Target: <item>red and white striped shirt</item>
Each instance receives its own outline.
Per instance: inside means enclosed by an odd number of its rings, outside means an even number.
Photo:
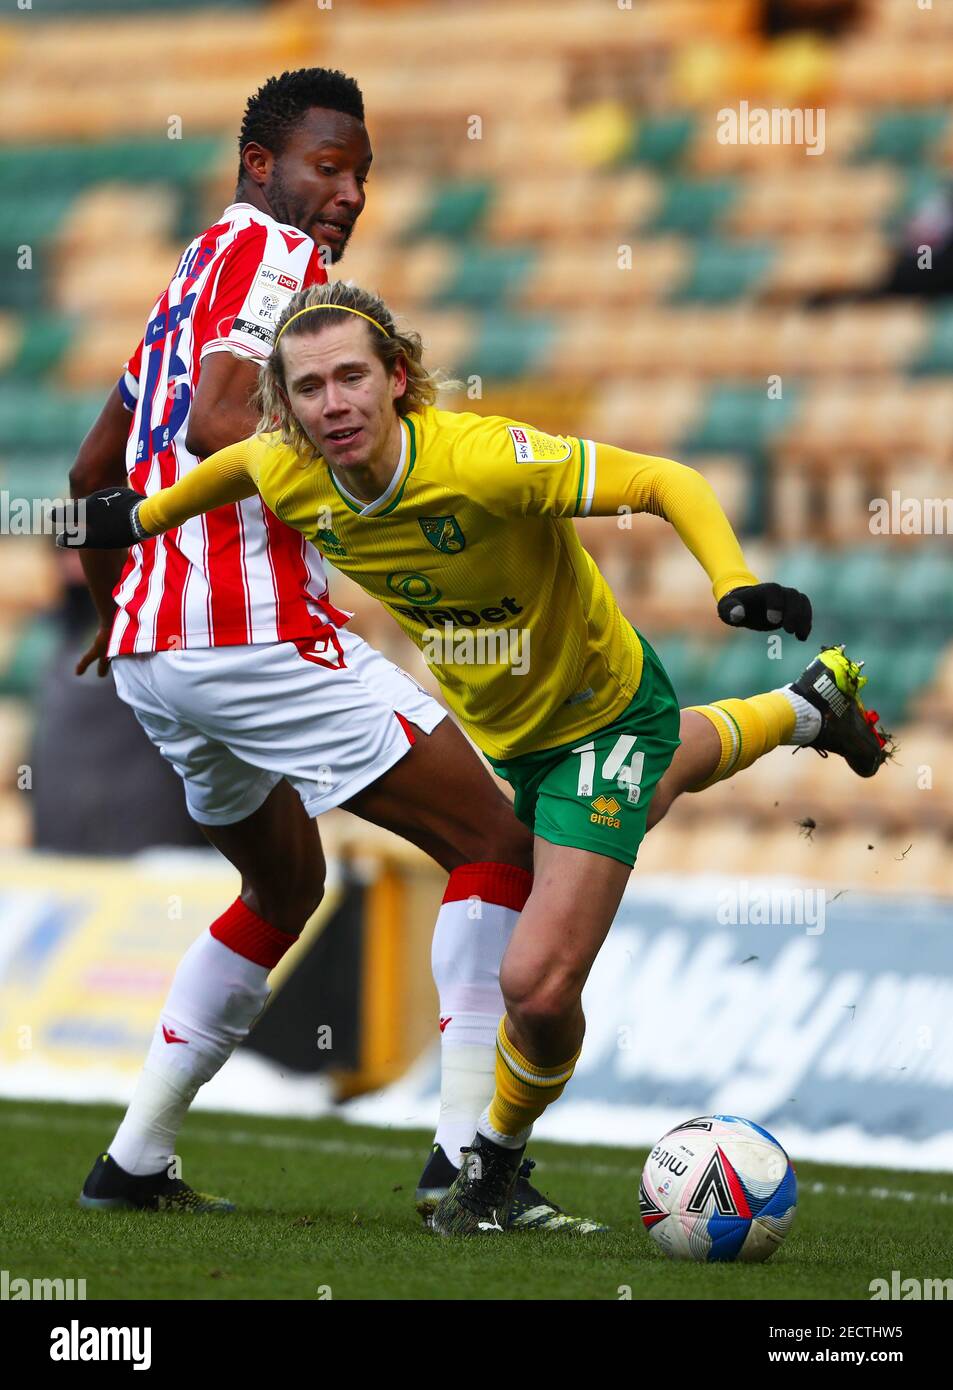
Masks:
[[[169,285],[152,309],[143,339],[126,366],[118,388],[133,418],[126,450],[130,486],[147,495],[170,485],[201,462],[185,445],[190,409],[198,386],[203,358],[225,350],[253,360],[266,361],[276,320],[296,290],[327,279],[312,238],[246,203],[236,203],[186,248]],[[320,552],[253,497],[197,518],[147,544],[133,546],[115,594],[118,609],[108,649],[109,656],[152,651],[297,640],[344,624],[351,616],[331,606]]]

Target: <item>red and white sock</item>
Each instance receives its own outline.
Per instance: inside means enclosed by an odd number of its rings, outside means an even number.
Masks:
[[[439,1121],[434,1140],[458,1168],[461,1161],[460,1149],[472,1143],[480,1116],[489,1103],[495,1088],[496,1034],[504,1008],[499,982],[501,960],[532,886],[532,874],[516,866],[494,863],[472,863],[452,871],[435,927],[432,951],[432,969],[439,996],[441,1039],[441,1096]]]
[[[169,1167],[181,1125],[199,1087],[213,1077],[247,1034],[269,998],[268,974],[296,939],[270,925],[238,900],[195,941],[179,963],[130,1105],[109,1148],[110,1155],[127,1172],[138,1175],[153,1174]]]

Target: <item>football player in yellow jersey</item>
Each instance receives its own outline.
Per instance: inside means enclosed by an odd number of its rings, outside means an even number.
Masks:
[[[624,617],[572,524],[575,517],[647,510],[668,519],[708,574],[720,617],[730,625],[809,636],[812,610],[804,594],[756,579],[707,481],[684,465],[572,436],[551,436],[520,422],[435,408],[436,379],[424,369],[419,336],[399,332],[385,304],[361,288],[338,282],[298,293],[280,320],[259,389],[263,424],[256,436],[216,453],[172,487],[147,498],[116,488],[87,500],[85,545],[124,545],[159,534],[198,513],[258,493],[277,516],[312,539],[331,562],[384,604],[425,655],[453,712],[515,794],[515,812],[535,833],[535,882],[504,956],[500,977],[506,1011],[497,1031],[496,1087],[459,1174],[435,1209],[433,1227],[444,1235],[502,1231],[531,1125],[569,1082],[583,1040],[582,988],[618,907],[643,835],[683,790],[702,790],[785,742],[841,753],[860,775],[871,776],[885,759],[884,740],[857,697],[864,678],[839,649],[826,649],[794,685],[758,696],[682,711],[656,653]]]

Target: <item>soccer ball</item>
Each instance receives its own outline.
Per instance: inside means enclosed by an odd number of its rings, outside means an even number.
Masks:
[[[795,1170],[783,1148],[771,1134],[751,1121],[731,1115],[712,1115],[686,1121],[664,1135],[653,1148],[644,1166],[640,1186],[640,1209],[643,1222],[652,1239],[670,1258],[700,1261],[765,1261],[781,1245],[793,1222],[797,1198]]]

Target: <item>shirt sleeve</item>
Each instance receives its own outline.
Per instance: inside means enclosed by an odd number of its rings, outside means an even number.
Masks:
[[[453,459],[457,485],[497,516],[548,515],[565,518],[649,512],[668,521],[711,579],[716,601],[734,588],[759,582],[746,565],[741,547],[710,484],[694,469],[669,459],[636,453],[572,436],[555,436],[501,417],[474,417],[474,425],[461,431],[454,448]]]
[[[117,384],[124,405],[131,414],[135,412],[139,394],[139,387],[144,339],[140,339],[139,344],[135,351],[124,365],[123,372]]]
[[[222,257],[222,263],[212,283],[207,317],[208,335],[199,352],[199,358],[224,350],[260,363],[270,355],[275,323],[295,292],[307,285],[326,278],[317,261],[317,251],[309,236],[255,223],[239,236]]]
[[[254,461],[253,438],[214,452],[172,486],[153,493],[138,507],[137,520],[150,535],[156,535],[179,526],[192,517],[255,495],[257,491],[257,469]]]

